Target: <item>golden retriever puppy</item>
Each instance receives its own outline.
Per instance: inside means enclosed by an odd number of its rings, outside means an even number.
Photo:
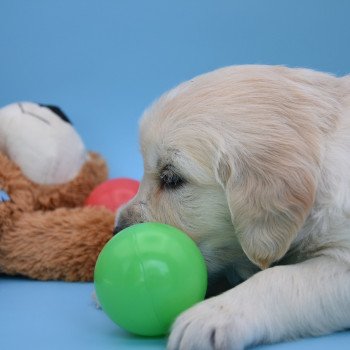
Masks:
[[[339,78],[305,69],[292,69],[276,66],[237,66],[217,70],[184,83],[164,95],[145,112],[140,125],[140,140],[144,163],[144,175],[138,195],[118,214],[116,232],[125,227],[139,222],[156,221],[176,226],[188,234],[197,244],[205,257],[211,283],[226,277],[232,288],[198,304],[178,317],[172,328],[168,344],[169,350],[243,349],[254,344],[268,343],[300,337],[326,334],[350,328],[350,77]]]

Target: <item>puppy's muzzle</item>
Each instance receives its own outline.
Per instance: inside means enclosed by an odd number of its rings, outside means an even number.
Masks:
[[[132,207],[131,208],[127,208],[123,209],[122,210],[117,219],[116,225],[113,231],[113,235],[115,235],[126,228],[135,224],[141,223],[144,221],[142,220],[141,220],[139,215],[137,215],[138,213],[134,211]]]

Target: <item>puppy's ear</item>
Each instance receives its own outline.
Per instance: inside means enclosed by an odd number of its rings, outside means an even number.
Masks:
[[[302,226],[314,202],[316,182],[312,170],[296,159],[279,159],[279,157],[254,157],[236,154],[234,157],[223,153],[217,165],[216,174],[218,180],[225,190],[233,224],[243,250],[250,260],[262,269],[266,269],[273,263],[282,258],[288,250],[293,240]]]

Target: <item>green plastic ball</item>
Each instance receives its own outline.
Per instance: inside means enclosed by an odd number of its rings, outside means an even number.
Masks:
[[[179,314],[204,298],[207,286],[207,272],[204,259],[194,241],[181,231],[171,226],[158,223],[143,223],[126,228],[111,239],[105,246],[98,257],[95,268],[94,281],[97,296],[103,310],[117,325],[132,333],[144,336],[159,336],[167,334],[172,323]]]

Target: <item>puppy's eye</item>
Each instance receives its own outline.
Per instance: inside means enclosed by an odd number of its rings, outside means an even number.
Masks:
[[[162,170],[160,176],[161,187],[167,189],[176,189],[184,185],[186,181],[175,171],[174,167],[170,165],[166,165]]]

